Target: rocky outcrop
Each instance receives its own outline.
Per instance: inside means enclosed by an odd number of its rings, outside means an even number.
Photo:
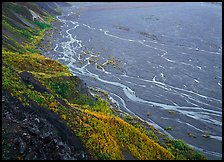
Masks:
[[[77,137],[75,137],[71,130],[68,129],[65,122],[61,121],[57,115],[46,109],[38,106],[34,103],[29,107],[25,107],[15,98],[10,95],[6,90],[2,90],[2,158],[5,160],[9,159],[30,160],[38,159],[41,160],[62,160],[91,159],[87,152],[82,145]]]

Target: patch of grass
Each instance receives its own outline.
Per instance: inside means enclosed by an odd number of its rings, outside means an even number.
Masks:
[[[6,30],[7,30],[13,34],[15,36],[19,38],[28,42],[29,41],[31,41],[33,35],[31,34],[29,30],[23,29],[20,28],[15,25],[14,26],[6,19],[5,18],[2,22],[2,27]]]
[[[124,117],[125,122],[126,121],[130,121],[134,120],[133,116],[132,116],[128,114],[127,113]]]
[[[150,127],[150,129],[146,128],[143,124],[140,124],[137,122],[133,123],[129,123],[132,124],[136,129],[137,127],[140,131],[145,133],[149,138],[158,143],[159,143],[159,139],[156,135],[153,130],[154,128],[155,127]]]
[[[27,52],[28,51],[32,53],[39,53],[40,54],[42,52],[36,49],[31,48],[27,48]]]
[[[51,29],[52,27],[52,25],[41,22],[37,21],[32,22],[39,27],[41,29]]]
[[[170,126],[169,127],[165,127],[164,130],[167,130],[172,131],[174,128]]]
[[[95,57],[91,57],[89,60],[90,63],[93,64],[97,63],[99,60],[99,58]]]
[[[103,69],[101,65],[99,64],[96,65],[97,68],[102,70]]]
[[[210,138],[210,134],[207,132],[205,132],[201,135],[205,138]]]
[[[94,153],[93,155],[97,157],[100,153],[101,147],[103,152],[110,154],[110,159],[124,159],[122,152],[121,146],[129,151],[132,155],[138,159],[173,159],[174,157],[168,152],[156,143],[149,138],[148,136],[141,132],[136,128],[127,123],[118,117],[114,117],[99,113],[90,111],[86,109],[84,111],[87,116],[83,117],[79,116],[75,123],[79,125],[80,127],[74,131],[79,131],[80,138],[84,138],[83,140],[86,146]]]
[[[108,102],[100,98],[97,98],[97,100],[94,105],[92,110],[99,112],[102,112],[106,114],[111,115],[112,113],[112,112],[108,103]]]
[[[108,60],[106,60],[108,61],[104,63],[100,66],[104,66],[111,65],[115,68],[116,67],[118,67],[118,62],[119,62],[116,58],[109,56]]]
[[[176,112],[172,110],[168,110],[168,113],[175,115],[176,113]]]
[[[202,154],[197,151],[196,151],[185,143],[183,140],[178,139],[176,140],[172,140],[170,141],[170,145],[168,146],[170,146],[169,150],[172,152],[175,157],[175,159],[186,160],[207,160],[207,157],[206,157]]]
[[[191,137],[196,138],[196,137],[193,133],[189,132],[187,133],[189,137]]]

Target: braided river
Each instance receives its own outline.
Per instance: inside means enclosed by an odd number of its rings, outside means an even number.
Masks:
[[[52,40],[53,50],[49,51],[45,55],[59,61],[68,66],[71,72],[76,76],[80,77],[90,87],[94,87],[100,90],[108,92],[111,98],[121,110],[142,119],[170,137],[176,139],[183,139],[191,146],[207,155],[209,159],[222,159],[222,11],[222,6],[209,3],[182,3],[135,2],[105,2],[82,3],[76,3],[71,7],[64,8],[62,15],[56,18],[63,24],[60,27],[60,32],[54,40]],[[172,130],[165,129],[168,127],[172,128]]]

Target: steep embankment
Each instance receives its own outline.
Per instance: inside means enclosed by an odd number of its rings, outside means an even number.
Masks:
[[[181,141],[174,141],[167,138],[152,127],[146,130],[145,126],[138,124],[142,123],[136,119],[126,115],[122,117],[121,113],[113,112],[107,101],[103,100],[99,97],[95,98],[89,94],[88,90],[80,79],[73,76],[67,67],[58,62],[45,57],[41,55],[41,51],[37,50],[37,45],[44,40],[44,31],[53,29],[51,23],[57,19],[51,15],[59,14],[61,10],[60,6],[67,6],[67,3],[28,3],[30,2],[18,3],[3,3],[2,19],[2,73],[3,99],[2,124],[3,128],[2,135],[3,159],[129,159],[204,159],[204,156],[194,151],[188,147]]]

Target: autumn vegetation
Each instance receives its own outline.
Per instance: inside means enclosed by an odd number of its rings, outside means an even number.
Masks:
[[[5,90],[9,91],[11,95],[17,97],[24,106],[28,106],[34,103],[44,109],[48,109],[57,114],[61,120],[66,121],[67,125],[82,142],[94,158],[99,159],[124,159],[123,150],[125,150],[137,159],[148,160],[154,159],[159,160],[169,159],[167,160],[178,159],[206,159],[205,156],[195,151],[181,140],[172,140],[160,133],[160,139],[157,135],[159,131],[152,127],[148,128],[136,121],[135,117],[128,115],[122,118],[112,111],[111,107],[107,101],[99,97],[92,97],[87,94],[81,92],[76,88],[80,83],[80,79],[73,76],[68,67],[57,61],[44,57],[38,49],[37,51],[37,46],[44,38],[44,31],[52,29],[51,23],[56,18],[45,12],[40,12],[41,9],[34,4],[30,3],[28,7],[32,7],[39,14],[40,14],[47,23],[39,21],[33,21],[27,9],[21,5],[14,3],[4,3],[2,26],[3,33],[2,54],[2,86]],[[12,9],[23,17],[26,21],[35,26],[35,28],[26,25],[19,21],[17,22],[15,15],[10,12]],[[20,76],[25,72],[34,78],[31,80],[25,80]],[[115,61],[111,59],[110,63],[115,64]],[[23,24],[18,26],[18,23]]]

